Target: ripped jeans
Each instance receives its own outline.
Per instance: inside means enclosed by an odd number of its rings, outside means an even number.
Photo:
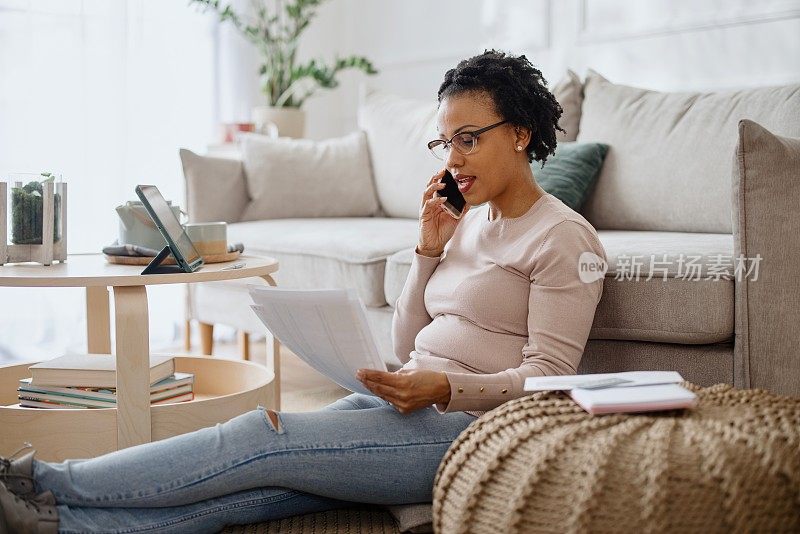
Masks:
[[[34,462],[34,477],[37,491],[52,490],[58,505],[60,533],[92,532],[135,533],[219,532],[225,525],[253,523],[348,506],[353,503],[392,504],[431,502],[434,475],[449,445],[476,418],[463,412],[440,414],[432,407],[403,415],[381,398],[352,394],[320,410],[302,413],[278,413],[277,426],[272,422],[267,411],[261,408],[208,428],[152,443],[140,445],[88,460],[68,460],[62,463]]]

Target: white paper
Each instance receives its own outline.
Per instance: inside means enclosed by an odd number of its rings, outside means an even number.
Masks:
[[[320,290],[296,290],[250,285],[249,290],[254,303],[251,307],[270,332],[284,345],[313,368],[348,390],[368,395],[374,395],[354,377],[357,369],[366,368],[387,371],[386,366],[368,324],[363,304],[353,290],[342,289]]]
[[[625,383],[613,386],[613,388],[635,387],[645,385],[668,384],[683,382],[682,376],[674,371],[633,371],[629,372],[607,373],[539,377],[527,377],[524,384],[524,391],[544,391],[569,390],[580,387],[580,383],[607,378],[620,378],[630,381]]]

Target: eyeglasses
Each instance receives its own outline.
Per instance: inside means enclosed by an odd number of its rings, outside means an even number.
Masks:
[[[477,146],[478,136],[509,121],[504,120],[499,122],[475,131],[457,133],[451,139],[447,141],[440,139],[430,141],[426,146],[437,159],[445,160],[451,146],[463,155],[467,155],[473,152]]]

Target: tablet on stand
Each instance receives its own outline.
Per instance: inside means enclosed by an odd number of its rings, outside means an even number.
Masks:
[[[166,245],[142,272],[141,274],[155,274],[188,273],[194,272],[201,268],[204,263],[202,257],[196,249],[177,218],[156,186],[150,185],[137,185],[135,191],[149,215],[166,241]],[[174,257],[177,265],[165,265],[161,263],[170,255]]]

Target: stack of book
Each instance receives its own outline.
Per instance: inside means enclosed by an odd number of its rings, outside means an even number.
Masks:
[[[678,384],[684,380],[679,373],[672,371],[634,371],[628,372],[563,376],[527,377],[524,386],[524,391],[567,391],[574,401],[590,414],[631,413],[691,408],[697,404],[697,395]]]
[[[64,356],[29,367],[31,378],[20,379],[18,393],[20,406],[34,408],[116,408],[116,362],[114,356],[97,354],[77,354]],[[194,399],[193,387],[194,375],[175,371],[173,356],[163,355],[152,355],[150,361],[149,383],[151,404],[155,405],[187,401]]]

